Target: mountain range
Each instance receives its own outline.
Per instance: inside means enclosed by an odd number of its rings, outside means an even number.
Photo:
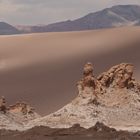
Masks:
[[[106,28],[116,27],[125,26],[129,26],[140,25],[140,6],[136,5],[117,5],[119,6],[114,6],[110,8],[107,8],[103,10],[93,13],[89,13],[89,14],[83,17],[79,18],[75,20],[69,20],[51,24],[44,26],[32,26],[30,29],[31,32],[52,32],[71,31],[75,31],[88,30]]]
[[[110,8],[103,9],[103,10],[95,12],[96,13],[90,13],[87,15],[83,17],[73,20],[69,20],[55,23],[46,25],[41,25],[29,26],[19,25],[15,26],[15,27],[3,22],[0,22],[0,34],[10,34],[29,33],[48,32],[54,32],[73,31],[90,30],[97,29],[108,28],[124,26],[139,26],[140,24],[140,6],[138,5],[118,5]]]

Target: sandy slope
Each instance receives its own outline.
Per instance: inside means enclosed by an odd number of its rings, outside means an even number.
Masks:
[[[32,104],[37,107],[38,111],[42,112],[46,114],[56,110],[68,102],[75,97],[76,93],[76,89],[75,85],[81,74],[80,72],[85,62],[90,61],[94,63],[96,68],[96,74],[106,70],[111,66],[117,64],[121,62],[128,62],[132,63],[137,67],[136,72],[136,76],[140,81],[140,77],[139,73],[140,69],[139,63],[140,57],[140,27],[127,27],[125,28],[121,28],[102,30],[92,31],[57,33],[52,33],[36,34],[13,36],[0,36],[0,95],[6,96],[11,103],[12,103],[18,100],[24,100]]]

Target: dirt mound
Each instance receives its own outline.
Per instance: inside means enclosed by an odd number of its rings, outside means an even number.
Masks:
[[[99,140],[115,140],[113,139],[122,140],[139,140],[140,138],[139,132],[135,133],[131,133],[126,131],[116,131],[115,129],[107,127],[102,123],[97,122],[96,125],[88,129],[83,128],[78,124],[73,125],[71,128],[64,128],[58,129],[54,128],[54,129],[47,127],[42,126],[38,127],[35,127],[29,130],[23,132],[13,131],[4,130],[0,130],[0,138],[3,140],[33,140],[31,139],[36,140],[42,139],[40,140],[72,140],[70,139],[77,140]]]

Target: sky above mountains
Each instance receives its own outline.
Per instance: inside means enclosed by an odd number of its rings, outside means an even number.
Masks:
[[[5,21],[16,25],[21,24],[30,25],[35,24],[33,25],[40,24],[47,24],[59,21],[71,19],[72,20],[87,14],[88,13],[97,11],[114,5],[118,5],[123,4],[123,5],[132,4],[136,4],[140,5],[140,0],[0,0],[0,19],[1,21]]]

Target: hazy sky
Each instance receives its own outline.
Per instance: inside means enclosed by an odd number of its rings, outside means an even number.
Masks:
[[[0,20],[8,22],[12,24],[46,24],[69,19],[74,19],[85,15],[91,12],[93,12],[104,8],[109,7],[113,5],[124,4],[140,4],[140,0],[0,0]]]

